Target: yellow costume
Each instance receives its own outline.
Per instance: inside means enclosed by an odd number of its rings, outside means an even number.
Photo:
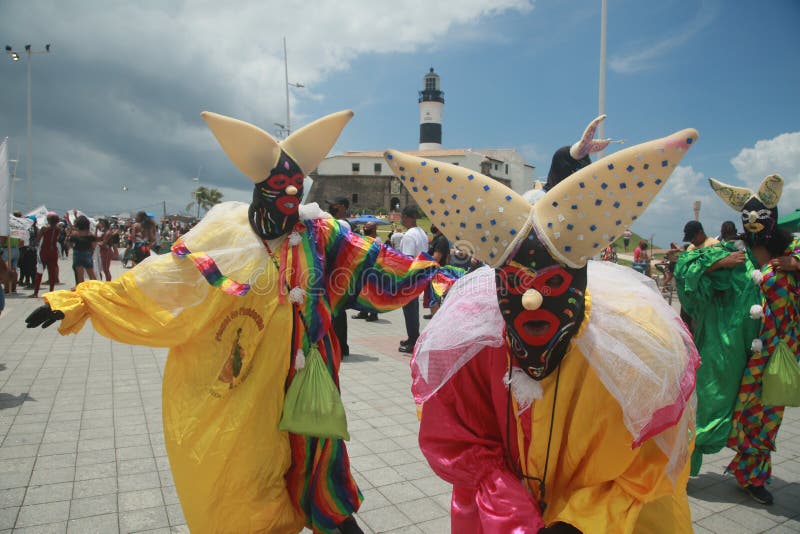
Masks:
[[[534,205],[491,178],[460,167],[387,150],[385,160],[443,233],[489,264],[457,281],[418,342],[412,362],[413,391],[417,404],[423,404],[419,439],[421,450],[436,473],[453,485],[451,524],[453,533],[469,532],[478,534],[535,533],[566,524],[583,533],[692,532],[686,487],[694,427],[695,373],[700,360],[690,334],[674,310],[666,304],[651,280],[613,263],[588,261],[616,238],[615,234],[638,217],[697,138],[697,132],[689,129],[615,153],[581,168],[554,185]]]

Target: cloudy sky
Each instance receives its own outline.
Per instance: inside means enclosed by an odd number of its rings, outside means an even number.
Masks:
[[[93,215],[145,209],[159,213],[164,200],[170,213],[186,208],[199,170],[201,184],[222,189],[226,199],[247,200],[250,184],[227,160],[200,118],[202,109],[234,116],[274,131],[273,122],[286,122],[282,38],[288,38],[290,81],[306,85],[292,91],[292,125],[296,127],[325,114],[350,107],[357,113],[333,151],[415,147],[418,140],[417,92],[429,67],[440,73],[446,97],[443,142],[449,148],[516,147],[545,175],[554,149],[572,142],[597,111],[600,0],[416,0],[192,1],[85,1],[1,0],[0,7],[0,45],[40,49],[51,42],[52,54],[33,56],[33,174],[31,203],[62,211],[75,207]],[[794,0],[764,2],[708,0],[608,0],[607,134],[633,144],[689,126],[699,129],[702,138],[634,230],[664,243],[679,239],[693,200],[703,201],[701,218],[712,235],[723,219],[735,217],[708,189],[706,177],[755,188],[766,174],[780,171],[788,183],[780,208],[783,214],[800,207],[800,64],[800,4]],[[0,62],[0,136],[9,136],[11,156],[21,160],[16,174],[25,177],[26,63],[5,57]],[[25,181],[16,184],[15,207],[28,205]]]

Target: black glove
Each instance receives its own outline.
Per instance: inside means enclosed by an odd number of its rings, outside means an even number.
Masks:
[[[559,522],[549,527],[545,527],[539,530],[537,534],[579,534],[582,532],[571,525]]]
[[[34,328],[40,325],[44,328],[48,327],[58,320],[62,320],[65,316],[64,313],[58,310],[52,310],[48,304],[41,306],[32,312],[25,320],[28,328]]]

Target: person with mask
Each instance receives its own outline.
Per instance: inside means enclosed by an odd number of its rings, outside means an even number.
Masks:
[[[784,183],[780,174],[766,176],[757,192],[743,187],[732,186],[710,179],[711,187],[726,204],[742,216],[743,236],[748,254],[752,255],[755,265],[748,273],[763,297],[755,307],[739,309],[740,314],[748,313],[759,320],[760,329],[750,346],[751,352],[745,366],[734,405],[732,419],[733,427],[726,445],[737,453],[725,471],[734,475],[738,483],[752,499],[761,504],[770,505],[774,499],[766,487],[772,476],[771,452],[776,450],[776,438],[783,418],[784,406],[767,404],[762,381],[766,366],[779,350],[787,350],[800,365],[800,294],[797,281],[800,268],[800,242],[787,231],[778,227],[778,206]]]
[[[216,205],[195,227],[172,245],[171,254],[152,256],[111,282],[86,281],[73,290],[45,294],[46,304],[27,317],[28,327],[47,326],[59,320],[60,334],[78,333],[89,318],[98,333],[125,343],[170,347],[163,378],[163,418],[165,443],[176,488],[188,526],[193,531],[296,533],[305,526],[317,532],[361,533],[353,516],[363,499],[351,473],[345,443],[346,427],[321,431],[319,424],[304,428],[285,417],[287,395],[308,361],[323,374],[312,375],[330,385],[336,397],[325,397],[335,408],[309,398],[314,422],[331,413],[345,414],[336,387],[342,351],[332,330],[332,317],[357,303],[363,310],[388,311],[416,298],[439,269],[432,260],[405,256],[350,232],[315,205],[300,206],[305,175],[317,167],[353,114],[343,110],[309,124],[279,142],[266,132],[243,121],[208,112],[201,114],[230,160],[254,183],[251,203],[227,202]]]
[[[692,532],[686,487],[693,425],[694,375],[699,359],[689,332],[649,279],[616,264],[588,261],[641,213],[697,138],[697,132],[691,129],[621,151],[566,177],[533,206],[501,183],[468,169],[388,150],[387,162],[434,224],[456,244],[466,243],[488,266],[463,277],[450,289],[441,308],[419,340],[411,363],[415,402],[422,405],[419,444],[434,472],[453,485],[451,524],[453,532],[485,533],[494,532]]]

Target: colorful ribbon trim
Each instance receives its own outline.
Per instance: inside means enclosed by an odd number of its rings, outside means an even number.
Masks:
[[[171,250],[172,254],[178,258],[183,258],[188,257],[194,264],[209,284],[219,289],[228,294],[236,296],[244,296],[249,290],[251,285],[238,283],[223,275],[212,258],[208,255],[204,253],[191,253],[183,241],[179,239],[172,245]]]

